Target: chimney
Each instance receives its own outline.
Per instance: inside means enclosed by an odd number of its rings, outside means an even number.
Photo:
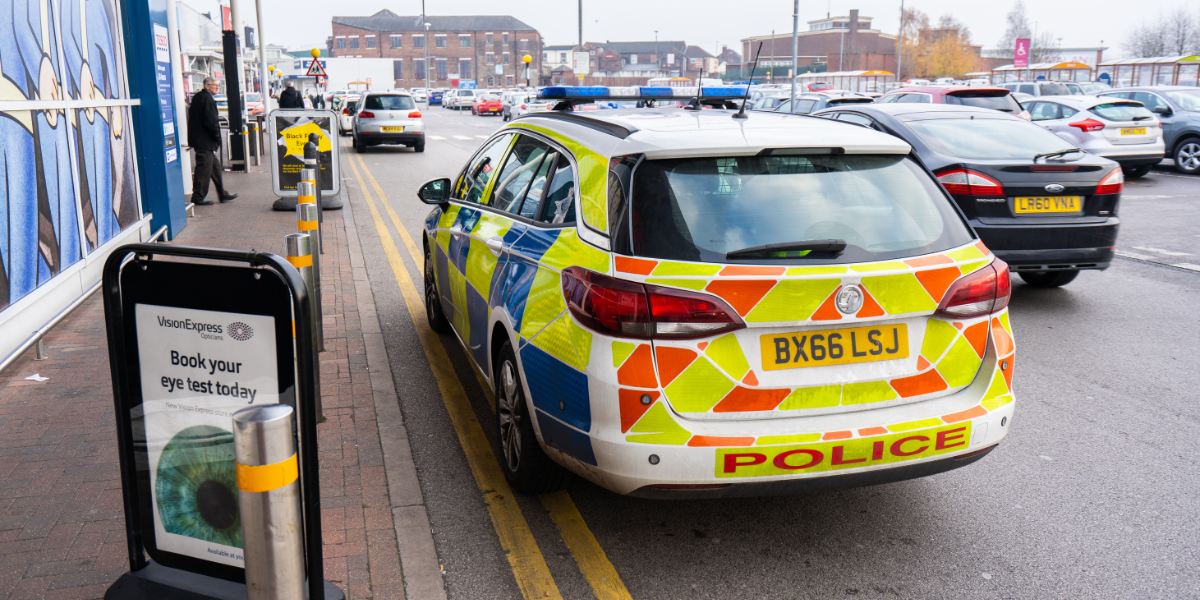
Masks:
[[[858,15],[859,11],[855,9],[850,10],[849,25],[849,33],[854,34],[858,29]]]

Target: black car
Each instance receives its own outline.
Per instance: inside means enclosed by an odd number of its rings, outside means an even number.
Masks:
[[[1057,287],[1072,281],[1081,269],[1106,269],[1112,260],[1119,224],[1117,210],[1124,179],[1118,163],[1075,149],[1059,137],[1023,119],[1002,112],[967,106],[899,103],[844,106],[828,109],[814,115],[859,124],[894,135],[911,144],[920,160],[932,171],[960,208],[983,242],[1028,284],[1041,287]]]

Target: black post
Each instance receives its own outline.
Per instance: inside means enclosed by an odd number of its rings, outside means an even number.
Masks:
[[[243,120],[243,110],[242,95],[237,74],[241,64],[238,53],[237,40],[235,33],[231,31],[223,31],[223,50],[225,70],[226,92],[228,105],[227,113],[230,135],[230,166],[232,171],[246,172],[248,168],[248,155],[243,144],[245,124]]]

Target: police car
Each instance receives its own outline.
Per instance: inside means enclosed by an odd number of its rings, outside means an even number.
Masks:
[[[434,208],[423,224],[425,304],[432,329],[455,334],[496,393],[501,465],[516,490],[534,494],[562,488],[574,473],[616,493],[655,498],[756,495],[868,485],[919,477],[967,465],[988,453],[1006,436],[1013,412],[1014,343],[1007,307],[1010,294],[1009,269],[978,240],[944,191],[902,140],[857,125],[806,116],[739,112],[743,88],[668,89],[546,88],[539,95],[556,103],[555,110],[521,117],[492,135],[454,179],[432,179],[418,195]],[[572,112],[578,103],[633,99],[651,108]],[[694,108],[655,109],[654,102],[683,99]]]

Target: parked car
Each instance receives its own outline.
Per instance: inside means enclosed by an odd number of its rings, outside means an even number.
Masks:
[[[344,136],[349,135],[353,131],[354,116],[357,111],[357,106],[360,96],[356,95],[343,95],[337,98],[341,107],[339,118],[339,134]]]
[[[1109,159],[1086,153],[1035,124],[1003,112],[967,106],[893,104],[851,105],[822,111],[819,116],[853,122],[893,134],[911,144],[923,163],[936,175],[985,244],[1027,283],[1039,287],[1057,287],[1073,281],[1081,270],[1107,268],[1112,261],[1119,223],[1117,210],[1124,177],[1119,165]]]
[[[1166,155],[1173,159],[1176,170],[1186,174],[1200,174],[1200,89],[1180,86],[1147,86],[1145,87],[1123,88],[1118,91],[1100,93],[1099,97],[1131,99],[1142,103],[1146,108],[1156,115],[1161,124]]]
[[[553,103],[548,100],[540,99],[535,95],[526,95],[510,108],[509,116],[504,117],[506,121],[516,119],[532,113],[544,112],[549,110],[553,107]]]
[[[760,495],[878,484],[934,474],[978,461],[1006,437],[1014,414],[1008,269],[975,236],[936,182],[900,139],[844,123],[761,113],[731,126],[728,110],[657,109],[653,119],[642,109],[530,114],[489,137],[456,175],[424,183],[417,195],[431,209],[423,228],[425,310],[432,330],[456,333],[464,353],[496,395],[497,415],[492,423],[501,470],[516,493],[533,494],[561,489],[575,474],[618,494],[675,499]]]
[[[442,104],[444,92],[439,90],[436,90],[429,93],[427,100],[429,105],[440,105]]]
[[[483,90],[471,89],[460,89],[456,90],[450,90],[447,94],[443,96],[443,107],[456,110],[461,110],[471,107],[477,94],[482,93]]]
[[[425,103],[428,98],[428,94],[426,90],[419,88],[415,88],[409,92],[415,102],[421,103]]]
[[[367,92],[360,98],[353,122],[353,144],[357,152],[364,152],[367,147],[382,144],[400,144],[412,148],[417,152],[424,152],[425,142],[422,114],[418,111],[412,94],[408,92]]]
[[[1022,82],[1010,82],[997,85],[1012,92],[1017,92],[1034,96],[1055,96],[1072,95],[1073,93],[1070,87],[1065,84],[1068,82],[1046,81],[1026,81]]]
[[[500,94],[490,92],[475,96],[471,108],[471,114],[480,116],[489,114],[499,116],[502,111],[503,105]]]
[[[961,105],[998,110],[1028,119],[1029,115],[1009,90],[998,87],[946,87],[914,86],[897,89],[889,92],[876,101],[881,104],[898,103],[924,103]]]
[[[218,117],[219,125],[223,127],[228,127],[228,97],[224,94],[215,94],[213,98],[218,110]]]
[[[261,95],[257,93],[248,93],[243,96],[246,104],[246,110],[249,116],[256,116],[265,114],[265,107]]]
[[[874,99],[864,95],[860,95],[848,92],[832,92],[830,93],[805,93],[797,96],[794,109],[790,98],[786,99],[775,107],[772,112],[794,114],[808,114],[829,107],[845,104],[872,103]]]
[[[1112,89],[1110,85],[1102,82],[1080,82],[1078,84],[1081,89],[1083,94],[1091,95],[1101,93]]]
[[[1163,159],[1165,150],[1161,127],[1157,118],[1139,102],[1108,97],[1084,96],[1045,96],[1037,98],[1027,106],[1033,122],[1067,141],[1073,146],[1117,162],[1123,169],[1126,179],[1144,176]]]

